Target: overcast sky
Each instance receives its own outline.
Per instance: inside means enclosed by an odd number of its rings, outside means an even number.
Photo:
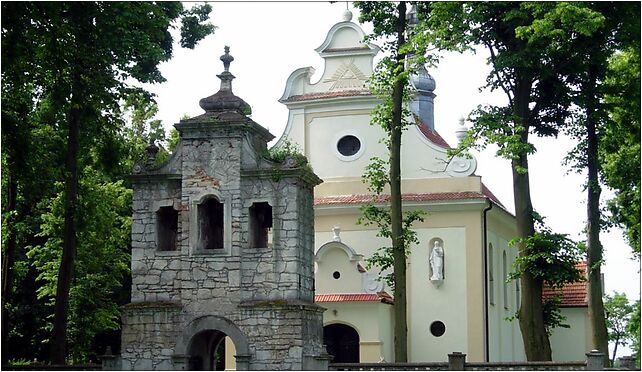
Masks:
[[[230,45],[230,53],[235,59],[229,70],[237,77],[233,82],[233,92],[252,106],[252,118],[279,138],[287,121],[287,108],[277,101],[283,93],[287,77],[297,68],[311,66],[317,71],[312,80],[317,81],[323,70],[322,58],[314,51],[324,40],[330,27],[340,21],[347,3],[311,2],[250,3],[244,2],[210,2],[213,8],[210,21],[219,28],[192,50],[175,47],[174,58],[161,66],[161,72],[168,81],[148,88],[156,94],[160,118],[168,128],[184,115],[195,116],[203,112],[197,104],[200,99],[216,93],[219,88],[219,79],[215,76],[224,70],[219,58],[225,45]],[[543,216],[554,231],[569,234],[572,239],[583,240],[582,232],[586,218],[586,194],[581,187],[584,175],[569,174],[560,161],[573,146],[573,142],[565,138],[552,139],[535,139],[537,153],[529,158],[532,201],[535,209]],[[436,130],[452,145],[456,144],[454,133],[460,116],[466,116],[479,104],[491,103],[504,104],[505,96],[498,92],[479,92],[489,71],[484,50],[479,50],[478,54],[447,54],[437,68],[428,69],[436,80],[435,117]],[[600,234],[605,250],[605,293],[625,292],[629,298],[640,298],[639,262],[633,259],[619,229]],[[509,210],[513,211],[512,180],[509,162],[495,157],[493,148],[477,154],[478,167],[476,173]],[[610,191],[604,190],[602,200],[610,195]],[[367,33],[372,28],[367,25],[361,25]],[[357,22],[356,11],[349,5],[354,14],[353,21]]]

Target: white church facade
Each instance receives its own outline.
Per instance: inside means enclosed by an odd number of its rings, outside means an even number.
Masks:
[[[411,79],[417,93],[411,105],[414,123],[402,136],[402,192],[405,211],[420,209],[429,213],[424,221],[414,225],[420,244],[410,246],[407,274],[409,361],[446,361],[448,352],[463,351],[470,361],[512,361],[525,359],[518,322],[505,320],[515,314],[519,305],[519,285],[517,281],[505,281],[518,252],[507,244],[515,235],[515,218],[484,185],[480,176],[475,175],[476,159],[459,158],[446,163],[448,145],[437,132],[434,125],[435,80],[424,70]],[[331,27],[324,41],[316,50],[324,61],[324,70],[317,82],[310,81],[315,69],[310,67],[298,69],[289,76],[280,102],[287,106],[289,113],[286,129],[275,146],[288,142],[297,144],[323,182],[315,188],[315,301],[327,309],[324,314],[324,332],[330,353],[335,355],[335,361],[353,361],[368,362],[393,361],[393,292],[377,279],[377,269],[366,270],[366,260],[381,246],[390,245],[386,239],[376,237],[376,228],[357,224],[361,205],[372,198],[361,178],[372,157],[387,158],[387,149],[379,141],[385,133],[379,126],[369,124],[371,111],[380,101],[365,88],[366,79],[373,73],[373,60],[380,48],[363,42],[365,34],[347,10],[342,21]],[[563,311],[571,328],[555,330],[551,340],[554,360],[583,360],[590,349],[590,333],[585,299],[565,300]],[[441,252],[441,273],[435,273],[429,258],[437,246]],[[454,124],[452,129],[462,131],[464,126]],[[585,287],[575,291],[585,295]]]
[[[456,158],[447,163],[449,144],[435,131],[434,112],[436,83],[425,69],[411,79],[416,94],[411,106],[413,124],[402,135],[402,197],[404,210],[422,210],[429,212],[424,221],[413,225],[420,243],[411,245],[407,268],[409,362],[447,361],[447,353],[458,351],[467,354],[467,361],[519,361],[525,359],[518,321],[507,321],[519,309],[519,282],[506,280],[518,252],[507,243],[516,235],[515,218],[482,182],[482,178],[475,174],[476,159]],[[294,143],[308,159],[314,171],[324,182],[314,188],[315,238],[315,303],[327,309],[323,315],[324,341],[335,362],[394,362],[393,291],[377,279],[378,269],[367,270],[366,261],[378,248],[390,244],[387,239],[376,237],[376,227],[357,224],[361,206],[373,198],[361,178],[372,157],[387,158],[387,150],[380,140],[385,134],[380,127],[370,124],[370,115],[379,100],[367,90],[366,81],[373,72],[373,60],[380,50],[376,45],[364,43],[364,33],[359,25],[351,21],[352,14],[346,10],[342,21],[331,27],[322,43],[316,50],[324,61],[324,69],[318,81],[312,82],[313,67],[296,69],[288,78],[280,102],[290,110],[286,127],[275,146]],[[551,337],[554,360],[583,360],[590,349],[590,325],[588,321],[585,285],[580,284],[564,295],[562,304],[570,329],[556,329]],[[234,368],[234,345],[227,341],[228,368]],[[465,131],[462,121],[453,125],[453,131]],[[380,201],[381,206],[388,204],[385,194]]]

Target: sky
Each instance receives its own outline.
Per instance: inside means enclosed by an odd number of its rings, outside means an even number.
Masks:
[[[230,47],[230,53],[234,58],[229,71],[237,77],[233,82],[233,92],[251,105],[253,120],[270,130],[279,139],[287,122],[287,108],[277,101],[283,93],[287,78],[297,68],[312,66],[317,70],[311,81],[316,83],[323,71],[323,60],[314,49],[321,45],[331,27],[341,20],[347,4],[342,2],[209,2],[212,6],[211,21],[217,28],[214,34],[201,41],[194,50],[182,49],[176,44],[173,58],[159,67],[166,80],[165,84],[145,85],[156,97],[159,108],[158,118],[169,128],[185,115],[196,116],[203,112],[197,101],[218,92],[220,80],[215,76],[224,70],[220,58],[226,45]],[[584,240],[582,233],[586,218],[586,192],[581,188],[586,174],[568,174],[568,168],[561,164],[563,158],[574,146],[573,141],[562,136],[558,138],[534,139],[538,152],[529,158],[532,202],[536,211],[546,217],[546,221],[556,232],[569,234],[574,240]],[[486,63],[484,50],[479,49],[476,55],[451,53],[445,54],[438,66],[428,69],[436,81],[435,116],[435,128],[449,144],[456,145],[455,132],[459,117],[466,116],[479,104],[505,104],[505,96],[500,92],[480,91],[490,70]],[[600,235],[605,251],[605,293],[624,292],[631,300],[640,298],[640,263],[634,259],[619,228]],[[477,174],[509,210],[514,211],[510,162],[496,157],[494,149],[489,148],[475,153],[478,163]],[[603,189],[602,200],[606,200],[613,193]],[[357,22],[357,12],[350,3],[349,8],[354,13],[353,21]],[[362,24],[365,33],[373,29],[371,25]]]

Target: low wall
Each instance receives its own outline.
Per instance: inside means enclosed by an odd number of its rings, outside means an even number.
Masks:
[[[462,370],[481,371],[500,371],[504,370],[519,371],[551,371],[596,370],[606,370],[603,366],[605,355],[594,350],[586,354],[586,361],[554,362],[550,361],[540,362],[466,362],[466,354],[455,352],[448,354],[448,362],[412,363],[334,363],[330,364],[329,369],[338,371],[357,370],[361,371],[404,370],[429,371]]]

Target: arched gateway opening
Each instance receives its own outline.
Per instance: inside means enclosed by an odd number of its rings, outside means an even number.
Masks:
[[[360,363],[359,336],[355,329],[345,324],[331,324],[324,327],[323,338],[324,342],[327,346],[328,353],[334,357],[332,361],[334,363]]]
[[[184,329],[175,349],[177,355],[184,355],[188,357],[188,370],[225,370],[227,366],[236,364],[236,370],[247,370],[247,359],[249,355],[248,343],[245,336],[235,324],[226,318],[214,316],[204,316],[194,320]]]
[[[208,330],[198,333],[193,337],[189,347],[188,355],[190,355],[189,366],[190,370],[226,370],[226,333],[216,330]]]

